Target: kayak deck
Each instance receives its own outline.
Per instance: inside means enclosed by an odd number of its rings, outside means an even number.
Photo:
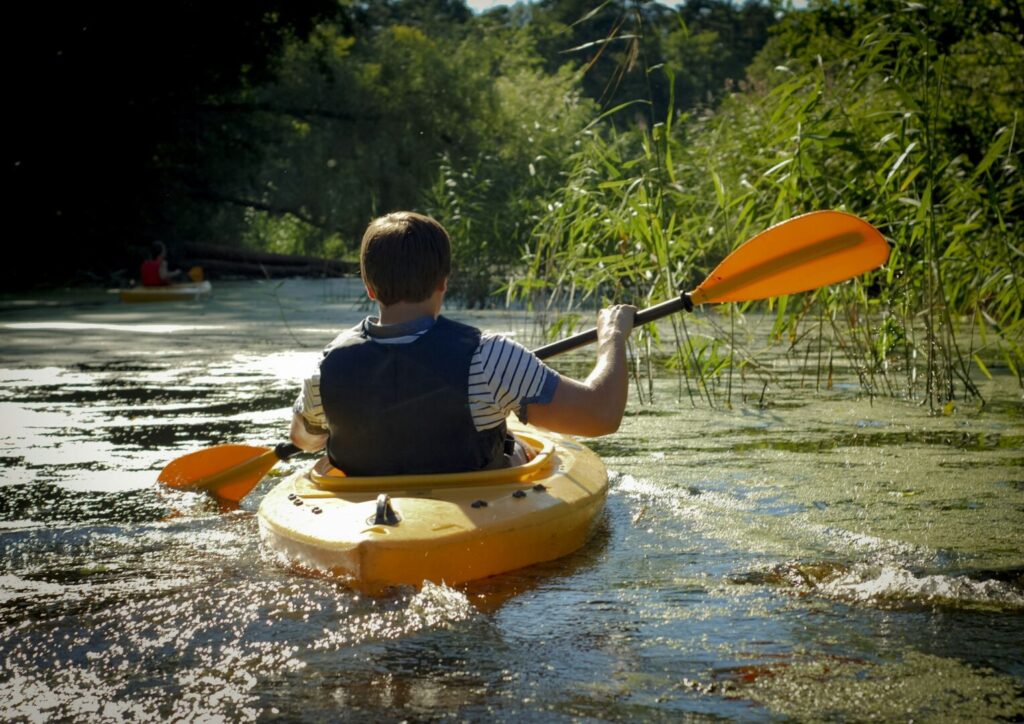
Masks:
[[[296,473],[275,486],[262,501],[258,514],[263,547],[291,565],[340,577],[359,590],[374,592],[396,585],[420,585],[425,581],[454,585],[561,557],[578,549],[586,542],[607,494],[607,471],[597,455],[571,438],[525,427],[513,428],[518,437],[541,451],[530,463],[516,468],[444,475],[353,478],[326,475],[316,469]],[[394,525],[377,515],[382,493],[386,496]]]

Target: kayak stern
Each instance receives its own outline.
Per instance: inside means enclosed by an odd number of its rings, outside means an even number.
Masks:
[[[422,476],[413,489],[367,489],[368,478],[351,479],[355,491],[324,490],[313,471],[300,471],[281,482],[266,495],[258,513],[263,548],[291,566],[339,577],[356,589],[374,593],[398,585],[420,586],[426,581],[455,585],[565,556],[584,545],[603,506],[607,491],[607,471],[595,454],[571,438],[530,430],[530,434],[545,438],[549,451],[546,475],[530,480],[492,483],[476,474]],[[376,522],[379,494],[385,493],[398,520],[394,525]],[[464,485],[458,484],[459,476],[470,476]]]

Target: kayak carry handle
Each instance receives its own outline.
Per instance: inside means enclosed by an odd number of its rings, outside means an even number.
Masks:
[[[401,519],[392,508],[390,496],[386,493],[379,493],[376,503],[376,514],[373,520],[373,525],[378,525],[397,526]]]

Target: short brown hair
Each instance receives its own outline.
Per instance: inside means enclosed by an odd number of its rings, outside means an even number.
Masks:
[[[381,304],[390,305],[399,302],[419,302],[428,298],[451,273],[451,252],[449,235],[440,223],[430,217],[412,212],[394,212],[376,219],[369,224],[362,238],[360,254],[361,276]]]

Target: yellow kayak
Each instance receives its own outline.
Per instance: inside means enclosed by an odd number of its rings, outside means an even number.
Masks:
[[[189,301],[198,300],[212,292],[211,282],[205,281],[164,285],[166,286],[140,286],[119,290],[121,301],[130,303],[175,301]]]
[[[607,471],[597,455],[570,437],[515,424],[509,427],[519,440],[535,450],[536,456],[525,465],[497,470],[450,474],[367,477],[346,477],[323,460],[310,469],[296,473],[275,486],[264,498],[257,513],[263,548],[290,565],[343,578],[351,587],[374,593],[396,585],[420,585],[426,581],[454,585],[565,556],[581,547],[587,539],[607,495]]]

